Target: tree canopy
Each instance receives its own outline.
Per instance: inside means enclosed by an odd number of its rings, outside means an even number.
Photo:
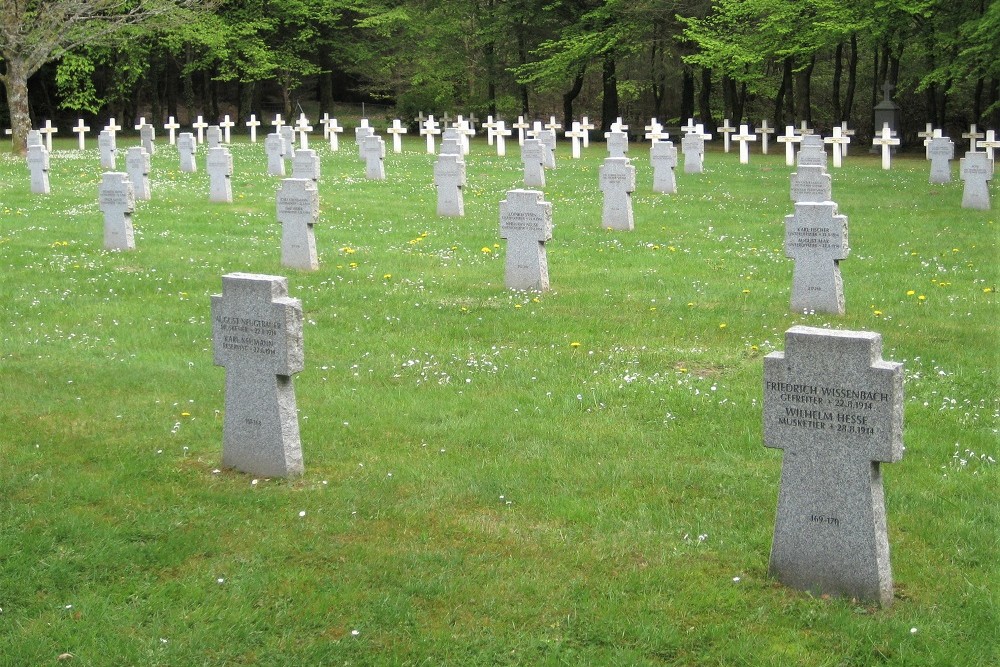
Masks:
[[[638,120],[655,116],[668,123],[696,115],[709,125],[725,116],[735,123],[768,119],[778,125],[802,119],[826,128],[845,119],[863,131],[870,130],[872,108],[885,81],[895,84],[907,132],[923,128],[923,123],[1000,125],[1000,61],[993,53],[1000,42],[1000,0],[986,0],[536,0],[219,0],[209,3],[186,0],[46,0],[4,1],[0,13],[0,79],[6,90],[6,113],[18,146],[32,119],[86,114],[121,117],[148,117],[293,112],[297,103],[331,112],[338,103],[365,102],[395,106],[400,115],[450,112],[551,115],[600,117],[605,127],[619,115]]]

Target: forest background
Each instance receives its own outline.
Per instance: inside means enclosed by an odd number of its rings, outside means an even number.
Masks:
[[[367,0],[31,0],[3,3],[0,16],[0,80],[7,93],[0,102],[0,122],[13,129],[14,151],[23,146],[27,130],[44,118],[66,127],[81,116],[91,121],[145,117],[156,124],[173,115],[184,125],[200,114],[213,121],[227,114],[243,120],[251,114],[346,113],[362,103],[409,121],[420,112],[561,118],[565,125],[584,114],[598,119],[604,131],[618,115],[640,128],[652,116],[671,126],[693,116],[712,128],[725,117],[735,124],[767,119],[779,127],[802,119],[822,131],[844,120],[870,138],[873,105],[882,99],[885,81],[895,86],[894,98],[902,109],[903,140],[912,142],[927,122],[953,135],[972,123],[1000,128],[1000,0]]]

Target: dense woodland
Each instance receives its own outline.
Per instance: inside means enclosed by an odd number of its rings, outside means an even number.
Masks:
[[[243,118],[251,113],[297,115],[300,107],[312,115],[363,102],[407,119],[422,112],[543,116],[556,115],[565,121],[588,114],[606,128],[618,115],[641,127],[650,116],[670,124],[695,116],[712,129],[726,117],[733,123],[769,120],[776,126],[803,119],[823,130],[843,120],[870,136],[872,109],[886,80],[895,85],[894,97],[902,108],[904,137],[912,138],[928,121],[953,133],[971,123],[1000,129],[1000,0],[428,0],[134,0],[62,0],[3,2],[0,19],[1,81],[6,89],[0,119],[13,129],[16,148],[30,124],[47,118],[67,127],[79,116],[95,120],[176,117],[183,123],[200,113],[213,120],[226,113]]]

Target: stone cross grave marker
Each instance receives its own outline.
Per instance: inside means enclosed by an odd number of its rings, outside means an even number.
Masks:
[[[650,135],[653,135],[662,132],[663,128],[662,124],[654,117],[650,121],[644,128],[645,133],[644,137],[648,140],[653,141],[657,140]]]
[[[581,145],[584,134],[579,121],[574,121],[570,130],[567,130],[564,135],[567,138],[571,139],[571,154],[573,159],[580,159],[581,155]]]
[[[150,155],[154,155],[156,150],[154,141],[155,139],[155,127],[149,124],[143,124],[139,131],[141,144],[146,153]]]
[[[963,133],[961,138],[969,139],[970,145],[969,152],[975,152],[978,148],[977,140],[985,137],[984,134],[978,131],[977,125],[974,123],[970,125],[970,132]]]
[[[435,152],[435,141],[434,136],[441,134],[441,131],[438,122],[435,120],[433,115],[429,115],[425,121],[420,125],[420,134],[426,137],[426,147],[427,153],[433,155]]]
[[[112,136],[115,137],[117,132],[121,131],[124,128],[116,123],[116,119],[113,117],[109,119],[108,125],[104,129],[111,133]]]
[[[832,178],[823,167],[812,165],[800,165],[790,176],[791,185],[790,191],[792,202],[821,202],[832,201]]]
[[[881,165],[883,170],[889,170],[891,165],[891,148],[900,144],[900,139],[891,136],[892,131],[888,123],[884,123],[880,133],[873,140],[873,145],[881,147]]]
[[[961,207],[980,210],[991,210],[991,205],[989,187],[989,182],[992,178],[993,172],[993,163],[985,152],[975,152],[969,151],[960,161],[960,177],[964,182],[964,187]]]
[[[546,129],[539,132],[538,137],[544,147],[543,154],[543,164],[545,168],[552,169],[556,168],[555,152],[557,139],[555,130],[551,129]]]
[[[52,153],[52,135],[58,133],[58,128],[52,125],[52,121],[47,119],[40,130],[40,133],[45,135],[45,145],[48,152]]]
[[[795,149],[794,144],[802,142],[802,136],[796,133],[794,126],[787,125],[784,135],[780,135],[775,139],[780,143],[785,143],[785,148],[786,166],[790,167],[795,165]]]
[[[82,118],[79,118],[77,125],[72,129],[78,136],[79,150],[85,150],[85,139],[86,133],[90,131],[92,127],[86,126]]]
[[[518,142],[520,146],[523,146],[525,141],[525,131],[532,126],[526,122],[523,116],[518,116],[518,121],[511,126],[518,131]]]
[[[650,124],[651,129],[648,129],[644,137],[652,143],[662,142],[669,139],[670,135],[659,122],[655,122]]]
[[[209,125],[206,129],[206,137],[207,145],[209,149],[220,147],[222,144],[223,136],[221,128],[217,125]]]
[[[33,194],[50,194],[49,173],[49,151],[42,145],[35,144],[28,147],[27,160],[27,164],[30,174],[30,189]]]
[[[636,186],[636,168],[631,164],[629,159],[622,157],[618,158],[610,157],[605,159],[599,170],[599,176],[600,188],[603,193],[602,222],[602,228],[630,231],[634,229],[634,222],[631,195]]]
[[[517,189],[506,192],[506,198],[500,204],[500,237],[507,240],[505,271],[505,286],[511,289],[546,291],[549,287],[549,281],[545,243],[552,238],[552,204],[544,201],[541,191]]]
[[[195,157],[197,143],[195,136],[189,132],[181,132],[178,136],[176,145],[178,149],[180,162],[180,172],[193,173],[197,171],[197,167]]]
[[[769,142],[769,135],[774,134],[776,130],[768,125],[767,119],[763,119],[760,126],[755,127],[755,131],[761,136],[761,140],[762,154],[768,154]]]
[[[696,132],[691,132],[686,134],[682,137],[681,144],[681,148],[684,159],[684,173],[704,173],[703,161],[704,139]]]
[[[171,145],[175,145],[176,139],[176,130],[180,129],[180,124],[176,122],[174,116],[170,116],[167,123],[164,124],[164,128],[168,133],[168,143]]]
[[[329,135],[329,124],[331,120],[328,112],[324,112],[319,122],[323,129],[323,136],[324,140],[328,139]]]
[[[589,117],[585,116],[581,119],[581,123],[580,127],[583,132],[583,147],[585,148],[589,147],[589,142],[590,132],[597,128],[594,124],[590,122]]]
[[[659,193],[676,194],[677,190],[675,172],[677,164],[677,149],[672,141],[656,141],[650,147],[650,158],[653,168],[653,191]]]
[[[228,148],[221,146],[208,148],[206,162],[206,170],[209,177],[210,185],[209,202],[232,203],[231,177],[233,172],[233,158]]]
[[[1000,148],[1000,142],[996,138],[995,130],[988,130],[984,140],[979,142],[979,147],[984,149],[990,161],[994,161],[994,152],[996,148]]]
[[[628,151],[628,136],[625,132],[619,131],[612,131],[605,134],[608,153],[610,158],[625,158]]]
[[[314,180],[291,178],[283,180],[276,199],[277,218],[282,227],[281,262],[283,266],[304,270],[317,270],[319,266],[314,235],[314,225],[319,219],[319,203],[318,188]]]
[[[276,129],[282,141],[282,158],[285,160],[293,160],[295,155],[295,128],[290,125],[283,125]]]
[[[847,121],[842,121],[840,125],[840,136],[848,140],[841,145],[842,158],[846,158],[848,155],[848,150],[852,137],[856,134],[855,130],[849,128]]]
[[[486,129],[487,135],[487,141],[488,145],[493,146],[495,137],[496,123],[492,115],[488,115],[486,120],[481,126]]]
[[[360,122],[361,124],[355,128],[355,136],[358,149],[359,159],[364,160],[363,146],[365,137],[374,136],[374,129],[368,125],[368,119],[363,118]]]
[[[363,153],[366,164],[366,178],[373,180],[385,180],[384,160],[386,153],[384,140],[380,137],[376,135],[370,135],[364,138],[362,148]]]
[[[846,151],[846,147],[851,141],[850,137],[843,135],[843,129],[839,126],[832,127],[832,136],[824,138],[824,143],[832,145],[833,165],[836,169],[842,167],[842,158]]]
[[[393,136],[393,152],[398,154],[402,152],[401,134],[405,134],[408,132],[407,128],[403,126],[400,119],[396,118],[393,121],[392,125],[385,130]]]
[[[785,255],[795,261],[791,294],[791,310],[799,313],[811,311],[843,315],[846,310],[839,261],[846,258],[849,254],[847,217],[837,214],[837,205],[832,201],[821,202],[803,202],[795,204],[795,213],[785,217]]]
[[[344,128],[338,124],[337,119],[332,118],[327,126],[330,150],[335,152],[339,151],[339,134],[344,132]]]
[[[893,595],[883,484],[879,463],[900,461],[903,454],[903,364],[882,360],[882,339],[878,333],[795,326],[786,331],[784,352],[770,352],[764,360],[763,434],[766,447],[784,450],[774,532],[768,574],[789,586],[819,595],[839,596],[890,605]]]
[[[609,129],[612,132],[627,132],[629,126],[624,124],[623,119],[620,115],[611,125]]]
[[[205,131],[209,126],[208,122],[204,121],[203,116],[199,115],[194,123],[192,123],[192,128],[196,130],[197,145],[205,144]]]
[[[104,172],[99,189],[99,207],[104,215],[104,248],[111,250],[130,250],[135,248],[134,237],[134,231],[131,216],[134,209],[134,194],[132,185],[125,173],[117,172]]]
[[[103,169],[112,170],[116,167],[116,144],[115,135],[107,130],[103,130],[99,133],[98,144],[100,156],[100,165]]]
[[[306,179],[318,183],[320,176],[320,166],[321,162],[318,154],[314,150],[308,149],[298,149],[292,162],[292,173],[291,178],[296,179]]]
[[[271,122],[271,124],[274,128],[277,133],[284,124],[284,120],[282,118],[281,114],[276,114],[274,119]]]
[[[288,297],[287,278],[258,274],[232,273],[223,276],[223,294],[211,296],[211,310],[214,363],[226,368],[222,466],[259,476],[284,477],[300,475],[304,470],[292,375],[304,369],[301,301]]]
[[[434,166],[434,183],[437,189],[437,216],[464,216],[464,202],[463,189],[466,184],[466,171],[465,164],[460,155],[454,154],[441,154]]]
[[[230,116],[227,113],[219,124],[223,131],[223,140],[225,144],[231,144],[232,129],[237,124],[231,120]]]
[[[544,162],[543,154],[545,149],[540,140],[536,139],[526,139],[521,150],[521,154],[523,166],[525,186],[532,187],[545,187]]]
[[[736,132],[736,128],[732,127],[729,122],[728,117],[724,122],[723,126],[717,128],[717,131],[723,134],[723,140],[724,152],[726,153],[730,152],[730,135]]]
[[[689,118],[687,124],[683,126],[681,126],[680,130],[685,133],[692,133],[696,131],[697,126],[695,123],[693,118]]]
[[[295,130],[299,135],[299,148],[304,150],[309,148],[309,134],[314,128],[309,122],[304,113],[301,113],[295,125]]]
[[[558,123],[555,116],[550,116],[549,122],[544,125],[545,129],[551,130],[555,131],[563,128],[562,124]]]
[[[439,147],[439,155],[443,155],[447,154],[452,155],[462,155],[462,151],[460,138],[454,133],[449,134],[447,129],[446,130]],[[450,130],[454,128],[447,128]]]
[[[821,166],[826,170],[827,162],[827,157],[823,140],[819,135],[811,134],[807,135],[802,135],[800,149],[797,156],[797,164],[800,166]]]
[[[31,129],[28,133],[26,140],[26,147],[30,147],[34,145],[43,146],[44,144],[41,134],[40,130]]]
[[[505,121],[501,120],[496,120],[494,130],[495,143],[498,157],[504,157],[506,154],[506,137],[511,136],[512,132],[511,130],[507,129]]]
[[[798,132],[803,136],[808,136],[814,134],[814,130],[808,127],[808,121],[802,120],[799,127]]]
[[[750,133],[748,125],[740,125],[739,133],[734,135],[732,139],[739,143],[739,159],[741,164],[749,164],[749,142],[757,141],[757,135]]]
[[[933,123],[926,123],[925,130],[923,131],[917,132],[917,137],[922,139],[925,147],[925,157],[928,161],[930,159],[929,150],[930,141],[934,134]]]
[[[126,172],[133,188],[134,198],[138,200],[151,200],[150,178],[151,160],[150,156],[143,146],[132,146],[127,149],[125,157]]]
[[[281,136],[276,132],[267,134],[264,141],[265,152],[268,160],[268,174],[274,176],[285,176],[285,164],[282,156],[284,143]]]
[[[931,163],[929,182],[932,184],[941,184],[951,182],[952,178],[950,162],[955,157],[955,145],[949,137],[938,136],[932,138],[928,147],[928,153],[930,157]]]
[[[245,123],[249,130],[251,143],[257,143],[257,128],[261,126],[261,122],[256,118],[255,114],[251,114],[249,118]]]
[[[462,120],[460,116],[457,125],[457,129],[460,136],[463,155],[467,155],[470,154],[471,146],[471,138],[477,134],[474,125],[466,120]]]

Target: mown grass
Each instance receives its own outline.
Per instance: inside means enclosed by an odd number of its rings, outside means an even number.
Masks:
[[[544,191],[557,223],[548,252],[552,291],[536,295],[505,290],[497,204],[522,177],[515,147],[504,160],[480,141],[467,161],[466,218],[436,218],[431,158],[413,137],[402,156],[387,156],[388,182],[366,182],[352,140],[334,154],[323,148],[319,272],[283,270],[273,204],[278,181],[267,177],[262,145],[235,144],[234,204],[209,204],[207,175],[179,173],[175,151],[162,142],[153,160],[153,199],[136,207],[137,249],[129,254],[103,251],[96,148],[80,154],[57,140],[50,196],[30,196],[24,163],[9,156],[0,159],[0,298],[3,304],[0,437],[0,665],[53,665],[61,653],[85,665],[396,664],[928,665],[996,663],[1000,597],[998,473],[997,214],[960,209],[961,185],[929,186],[925,160],[899,157],[889,173],[857,148],[834,176],[834,198],[850,221],[851,257],[842,262],[848,312],[844,317],[788,312],[792,264],[782,253],[783,216],[791,212],[784,155],[754,156],[750,166],[713,151],[703,176],[678,175],[679,195],[654,195],[645,145],[631,146],[639,182],[634,233],[602,231],[597,173],[603,146],[572,162],[564,146]],[[765,577],[782,454],[762,447],[761,357],[783,346],[783,331],[797,323],[882,332],[885,358],[906,364],[906,456],[884,469],[896,602],[888,609],[790,591]],[[263,480],[220,469],[224,370],[212,365],[209,299],[232,270],[284,275],[306,311],[306,370],[295,378],[307,474],[297,481]]]

